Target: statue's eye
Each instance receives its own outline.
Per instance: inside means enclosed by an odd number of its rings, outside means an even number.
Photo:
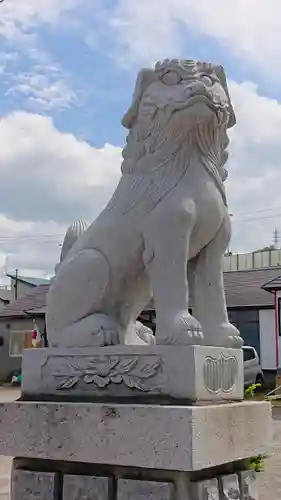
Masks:
[[[168,71],[163,75],[162,79],[161,79],[164,84],[169,85],[175,85],[179,83],[182,79],[178,73],[174,71]]]
[[[202,75],[200,79],[202,83],[208,87],[212,86],[213,85],[213,81],[212,80],[209,76],[205,75]]]

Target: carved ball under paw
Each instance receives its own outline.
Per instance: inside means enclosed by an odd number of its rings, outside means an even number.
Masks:
[[[136,322],[130,325],[125,335],[125,344],[130,345],[151,345],[155,344],[155,338],[151,329],[140,322],[136,320]]]
[[[239,349],[243,347],[244,342],[241,336],[239,335],[235,336],[228,336],[228,347]]]
[[[153,331],[148,327],[142,324],[141,322],[137,321],[136,321],[135,325],[136,329],[136,333],[146,344],[150,345],[154,345],[155,343],[155,336],[153,335]]]

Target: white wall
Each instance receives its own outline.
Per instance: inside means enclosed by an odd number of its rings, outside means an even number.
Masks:
[[[276,350],[275,327],[275,319],[274,308],[269,310],[259,310],[260,336],[260,343],[261,365],[264,370],[276,370]],[[281,344],[280,343],[279,350],[280,351]]]

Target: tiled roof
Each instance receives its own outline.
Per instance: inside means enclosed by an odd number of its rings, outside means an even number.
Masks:
[[[271,281],[281,276],[281,267],[277,268],[261,269],[242,271],[233,271],[224,273],[224,279],[227,303],[228,307],[238,307],[255,306],[260,307],[273,306],[274,302],[273,295],[264,289],[262,287]],[[13,301],[0,312],[0,318],[7,317],[21,316],[25,315],[25,311],[31,314],[44,314],[46,311],[46,299],[49,285],[40,285],[32,290],[24,296],[20,297],[17,301]],[[153,300],[145,309],[154,309]]]
[[[17,300],[12,302],[6,306],[0,312],[0,318],[7,317],[14,317],[25,316],[25,310],[32,314],[32,310],[38,314],[38,310],[45,307],[46,303],[46,298],[49,287],[49,285],[41,285],[34,288],[29,292]]]

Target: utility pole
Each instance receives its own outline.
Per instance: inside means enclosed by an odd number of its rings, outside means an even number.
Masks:
[[[227,254],[230,255],[231,254],[230,249],[230,241],[227,249]],[[233,215],[232,213],[231,213],[229,213],[229,217],[231,217],[232,219]]]
[[[277,228],[275,228],[273,235],[273,242],[274,246],[277,250],[278,247],[279,239],[279,234]]]
[[[16,269],[15,272],[15,283],[14,287],[15,291],[15,300],[19,299],[18,298],[18,269]]]

